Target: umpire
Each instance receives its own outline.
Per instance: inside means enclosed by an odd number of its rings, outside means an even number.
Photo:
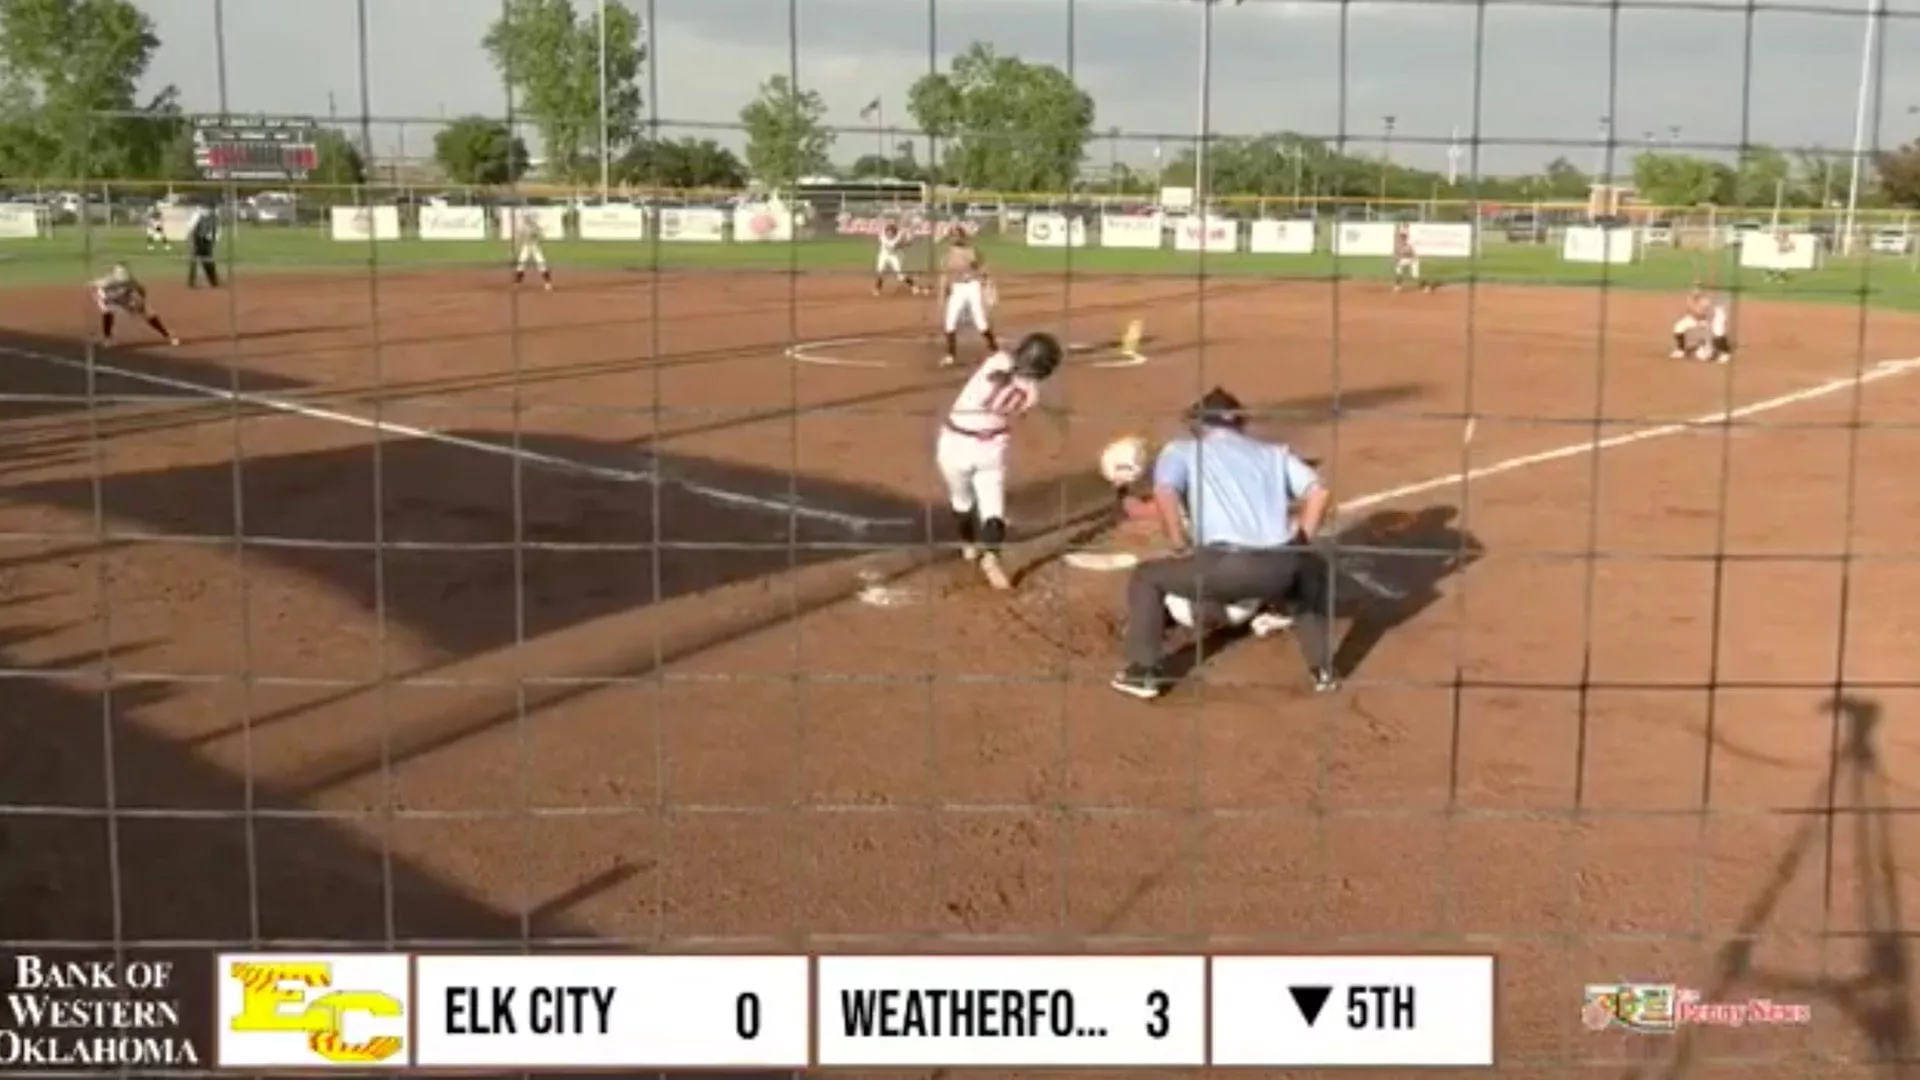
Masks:
[[[209,288],[219,288],[220,280],[216,259],[219,228],[218,212],[213,208],[202,206],[197,211],[189,231],[189,268],[187,284],[188,289],[198,288],[199,276],[204,273]]]
[[[1335,690],[1328,606],[1328,565],[1305,547],[1319,531],[1332,500],[1314,469],[1285,445],[1261,441],[1244,433],[1244,406],[1231,392],[1215,387],[1186,413],[1192,435],[1166,444],[1155,462],[1153,498],[1163,530],[1180,555],[1143,563],[1133,570],[1128,585],[1124,670],[1109,683],[1115,690],[1142,699],[1156,699],[1172,685],[1162,668],[1167,595],[1181,596],[1192,603],[1196,633],[1225,625],[1225,605],[1253,601],[1272,608],[1291,608],[1295,633],[1317,692]]]

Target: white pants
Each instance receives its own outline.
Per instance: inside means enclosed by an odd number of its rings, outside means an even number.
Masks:
[[[146,237],[149,244],[161,244],[167,242],[164,227],[161,223],[148,226]]]
[[[890,250],[882,250],[878,256],[876,263],[876,275],[883,276],[890,274],[897,279],[904,276],[901,259],[897,252]]]
[[[1191,629],[1194,624],[1192,602],[1185,597],[1169,594],[1163,599],[1169,617],[1175,624]],[[1248,624],[1261,609],[1261,604],[1255,600],[1224,604],[1228,625],[1236,627]]]
[[[1420,279],[1420,263],[1418,257],[1401,257],[1396,260],[1394,272],[1397,277],[1404,277],[1416,280]]]
[[[1682,315],[1674,324],[1672,332],[1677,335],[1689,335],[1700,330],[1705,330],[1710,338],[1724,338],[1728,336],[1729,318],[1725,308],[1716,306],[1708,318],[1701,319],[1689,314]]]
[[[1006,461],[1011,437],[1005,434],[992,438],[974,438],[943,427],[936,443],[935,460],[948,492],[950,508],[957,513],[977,512],[979,520],[1004,519],[1006,508]]]
[[[964,316],[976,331],[984,333],[991,329],[984,297],[983,284],[978,280],[953,283],[945,304],[943,328],[946,333],[956,333]]]
[[[514,266],[515,270],[524,270],[530,265],[537,270],[544,272],[548,267],[540,243],[536,241],[523,241],[518,247]]]

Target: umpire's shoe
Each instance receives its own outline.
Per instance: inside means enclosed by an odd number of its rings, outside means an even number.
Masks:
[[[1119,692],[1143,700],[1153,700],[1163,695],[1171,688],[1172,682],[1154,668],[1137,665],[1130,665],[1110,680],[1110,687]]]

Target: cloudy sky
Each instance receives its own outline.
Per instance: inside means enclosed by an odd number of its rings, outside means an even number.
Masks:
[[[1209,89],[1212,132],[1238,134],[1280,129],[1351,138],[1354,149],[1379,150],[1386,116],[1394,117],[1393,156],[1441,169],[1453,130],[1483,138],[1482,168],[1491,172],[1531,169],[1560,152],[1591,169],[1602,116],[1610,116],[1624,158],[1648,137],[1707,143],[1765,142],[1845,148],[1851,143],[1865,19],[1859,1],[1796,0],[1783,10],[1719,0],[1624,0],[1620,6],[1447,0],[1342,4],[1335,0],[1252,0],[1214,10]],[[1171,149],[1198,130],[1203,8],[1189,0],[682,0],[623,0],[652,21],[658,91],[650,103],[673,134],[731,122],[759,80],[796,62],[800,82],[822,93],[842,134],[839,155],[851,159],[880,141],[858,115],[877,96],[889,123],[903,122],[906,87],[974,40],[1069,69],[1098,102],[1100,129],[1121,128],[1118,157],[1144,163],[1158,140]],[[235,110],[390,117],[373,128],[378,151],[424,154],[436,118],[470,112],[505,114],[506,92],[479,43],[498,0],[366,0],[365,96],[356,0],[224,0],[226,98]],[[163,44],[148,81],[178,85],[191,109],[215,109],[221,100],[214,0],[134,0],[155,19]],[[1868,145],[1905,143],[1920,129],[1920,64],[1897,59],[1920,55],[1920,0],[1887,0],[1879,117],[1869,123]],[[1111,152],[1104,138],[1092,153],[1097,161]]]

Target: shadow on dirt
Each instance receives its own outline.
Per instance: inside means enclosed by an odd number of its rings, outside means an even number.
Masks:
[[[1458,509],[1448,505],[1432,505],[1416,511],[1382,509],[1340,529],[1330,552],[1337,571],[1333,598],[1336,614],[1352,620],[1336,649],[1333,666],[1343,677],[1354,674],[1383,639],[1442,599],[1441,584],[1448,578],[1464,572],[1486,553],[1479,539],[1457,527]]]
[[[580,880],[557,895],[529,897],[527,912],[498,910],[384,852],[365,835],[395,824],[373,820],[356,836],[335,821],[286,815],[254,816],[247,807],[284,801],[206,763],[189,749],[150,733],[139,717],[175,689],[162,683],[125,684],[73,673],[99,661],[92,653],[24,662],[20,650],[64,627],[14,624],[0,630],[0,663],[16,674],[7,681],[7,708],[0,710],[0,941],[50,959],[113,959],[172,961],[186,1030],[205,1069],[214,1064],[211,1034],[215,1025],[213,950],[303,945],[314,949],[387,948],[411,944],[520,952],[528,939],[590,942],[595,934],[573,914],[584,904],[651,870],[653,859],[643,851]],[[131,805],[115,776],[137,780],[141,805]],[[761,1080],[791,1076],[785,1073],[734,1074]],[[10,965],[0,976],[0,990],[14,978]]]
[[[1799,809],[1802,824],[1776,861],[1766,883],[1743,912],[1728,940],[1718,948],[1702,999],[1708,1003],[1765,998],[1784,1005],[1811,1005],[1816,1018],[1835,1011],[1865,1037],[1871,1056],[1830,1063],[1892,1077],[1910,1077],[1920,1068],[1920,1036],[1916,1035],[1911,932],[1903,924],[1899,846],[1893,827],[1898,814],[1912,812],[1893,801],[1876,741],[1884,710],[1881,702],[1844,694],[1824,706],[1833,726],[1831,772]],[[1859,950],[1852,974],[1770,970],[1754,954],[1767,940],[1768,924],[1797,877],[1818,874],[1833,905],[1853,904],[1853,913],[1834,917],[1860,929],[1834,932],[1826,945]],[[1678,1080],[1708,1062],[1701,1028],[1682,1023],[1662,1059],[1628,1070],[1626,1080]],[[1851,875],[1836,867],[1836,854],[1844,849],[1851,857]],[[1614,1019],[1601,1013],[1583,1018],[1592,1026],[1607,1027]],[[1800,1070],[1811,1076],[1818,1067],[1805,1060]]]

